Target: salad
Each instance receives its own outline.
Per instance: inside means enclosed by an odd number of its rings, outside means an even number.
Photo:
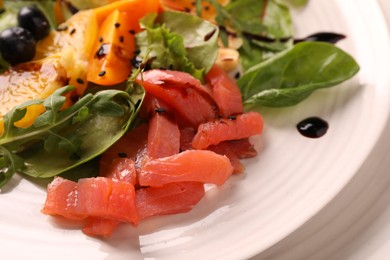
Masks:
[[[119,223],[137,224],[144,219],[156,215],[184,213],[192,209],[204,196],[204,183],[223,185],[232,174],[244,173],[243,159],[256,156],[257,152],[249,140],[251,136],[261,134],[264,122],[256,108],[293,106],[306,98],[315,90],[334,86],[354,76],[360,68],[352,57],[333,44],[344,36],[330,33],[312,35],[304,39],[295,39],[288,5],[304,5],[305,1],[248,0],[222,1],[213,0],[181,1],[176,0],[60,1],[5,1],[0,23],[3,30],[0,36],[2,96],[0,138],[0,185],[4,187],[15,174],[37,178],[54,178],[48,187],[48,194],[42,213],[64,217],[72,221],[85,221],[83,232],[89,235],[109,237]],[[15,45],[19,51],[11,51]]]

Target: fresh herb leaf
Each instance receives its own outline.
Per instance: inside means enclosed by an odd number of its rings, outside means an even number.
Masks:
[[[241,65],[244,71],[283,50],[292,46],[292,40],[293,28],[291,16],[288,7],[276,0],[248,0],[232,1],[224,7],[215,0],[197,0],[196,3],[198,6],[202,2],[208,2],[216,9],[216,21],[220,28],[220,33],[219,37],[224,46],[229,46],[229,37],[240,37],[243,41],[243,46],[239,48]]]
[[[156,69],[163,68],[167,69],[180,70],[188,73],[201,80],[214,63],[217,55],[217,50],[218,28],[210,23],[192,15],[180,12],[164,12],[158,16],[155,14],[148,15],[142,19],[141,26],[146,30],[136,35],[137,46],[140,51],[139,58],[143,59],[147,56],[151,68]]]
[[[0,138],[0,171],[4,177],[0,185],[4,185],[16,171],[34,177],[44,178],[58,175],[88,161],[102,153],[123,135],[134,120],[144,96],[144,92],[142,88],[136,85],[132,85],[127,92],[116,90],[108,90],[100,91],[95,94],[87,94],[69,108],[61,110],[65,100],[62,96],[72,90],[71,86],[60,88],[44,100],[31,101],[16,107],[4,116],[5,132]],[[31,127],[25,128],[17,128],[13,124],[24,116],[26,107],[31,104],[43,104],[47,110],[38,117]]]
[[[297,7],[301,7],[307,5],[309,1],[310,0],[279,0],[288,4],[290,4]]]
[[[250,69],[237,81],[242,93],[244,103],[247,109],[256,106],[281,107],[294,105],[306,98],[314,91],[318,89],[334,86],[352,77],[359,71],[359,67],[355,60],[347,53],[332,44],[319,42],[304,42],[298,44],[291,48],[280,53]]]
[[[230,15],[224,15],[225,19],[224,23],[229,25],[234,28],[236,32],[247,32],[256,35],[262,35],[267,32],[267,28],[264,24],[262,20],[264,16],[268,1],[256,0],[242,0],[238,1],[232,1],[224,8]]]
[[[293,31],[292,18],[289,9],[286,5],[282,4],[277,1],[273,0],[268,0],[265,12],[263,18],[263,23],[266,28],[267,32],[266,34],[268,38],[275,39],[280,39],[292,37]]]
[[[21,158],[5,147],[0,146],[0,187],[4,186],[7,182],[11,179],[15,172],[23,168],[24,164],[24,162]]]

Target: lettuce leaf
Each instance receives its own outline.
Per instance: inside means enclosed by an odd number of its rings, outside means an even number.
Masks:
[[[146,30],[136,35],[136,39],[137,47],[140,52],[137,59],[142,60],[147,58],[149,66],[153,69],[167,69],[178,70],[186,72],[201,80],[203,80],[205,74],[210,70],[216,59],[217,53],[218,28],[214,25],[198,17],[188,14],[180,12],[164,12],[159,15],[155,14],[148,15],[142,19],[141,26]]]

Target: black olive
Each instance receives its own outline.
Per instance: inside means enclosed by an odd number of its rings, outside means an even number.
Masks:
[[[42,39],[46,37],[50,32],[50,24],[48,20],[42,11],[34,5],[30,6],[26,6],[20,9],[19,14],[18,12],[17,18],[19,26],[29,30],[37,41]]]
[[[27,30],[21,27],[13,27],[4,30],[0,34],[0,51],[3,58],[12,65],[15,65],[19,63],[28,61],[32,60],[35,54],[36,44],[35,40],[31,33]]]

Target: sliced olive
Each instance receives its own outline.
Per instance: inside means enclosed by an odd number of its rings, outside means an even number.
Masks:
[[[20,9],[19,14],[18,12],[17,18],[19,26],[29,30],[37,41],[42,39],[46,37],[50,32],[50,24],[48,20],[42,11],[34,5],[30,6],[26,6]]]
[[[19,63],[26,62],[32,60],[35,54],[36,44],[35,40],[31,33],[27,30],[21,27],[13,27],[5,30],[0,33],[0,51],[3,58],[12,65],[15,65]]]

